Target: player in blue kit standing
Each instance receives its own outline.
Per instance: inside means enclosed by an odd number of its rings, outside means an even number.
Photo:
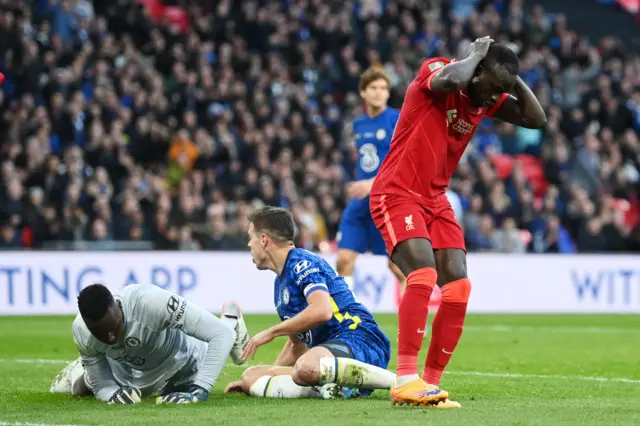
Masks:
[[[366,70],[360,78],[360,94],[365,103],[366,113],[353,121],[353,132],[359,156],[355,179],[347,188],[347,194],[350,198],[341,218],[338,235],[338,256],[336,268],[339,275],[343,276],[349,288],[353,289],[353,272],[356,259],[359,254],[369,251],[376,255],[387,255],[385,243],[371,216],[369,204],[369,196],[375,177],[382,162],[388,153],[394,129],[400,112],[386,105],[389,99],[390,79],[382,69],[373,67]],[[390,262],[390,268],[402,283],[406,279],[396,266]]]
[[[367,394],[376,389],[390,389],[396,375],[386,370],[390,358],[391,348],[389,339],[381,330],[366,307],[357,302],[345,282],[325,260],[313,253],[294,246],[295,226],[292,214],[284,208],[264,207],[250,214],[248,236],[253,261],[259,270],[270,270],[276,273],[274,288],[274,303],[281,322],[255,335],[246,347],[242,359],[254,358],[257,348],[285,335],[288,339],[275,364],[252,367],[243,372],[242,380],[228,384],[226,392],[241,392],[260,397],[298,398],[350,396],[356,388],[359,394]]]

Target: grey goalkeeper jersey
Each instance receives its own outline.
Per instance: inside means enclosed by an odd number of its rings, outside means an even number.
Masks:
[[[235,339],[235,331],[221,320],[201,307],[188,301],[182,297],[153,285],[138,284],[128,286],[113,296],[120,303],[124,313],[125,326],[122,338],[112,346],[102,343],[91,334],[79,314],[74,321],[72,327],[74,340],[80,352],[81,360],[85,370],[85,380],[98,399],[107,401],[120,386],[130,386],[138,388],[144,396],[160,391],[168,386],[192,383],[208,390],[215,384],[223,369]]]

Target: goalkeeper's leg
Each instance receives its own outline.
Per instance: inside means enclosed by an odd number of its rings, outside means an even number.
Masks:
[[[69,393],[74,396],[89,396],[93,394],[86,384],[84,378],[84,369],[80,361],[80,357],[67,365],[54,379],[50,387],[50,393]]]

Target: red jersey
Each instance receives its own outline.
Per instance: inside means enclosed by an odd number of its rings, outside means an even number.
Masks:
[[[417,76],[408,87],[391,143],[389,153],[383,162],[375,179],[371,195],[395,194],[405,196],[409,195],[418,196],[422,202],[436,202],[440,197],[444,197],[445,189],[478,125],[486,115],[491,117],[509,95],[504,93],[498,103],[488,108],[476,108],[463,91],[451,93],[436,92],[431,90],[431,79],[445,66],[451,62],[442,56],[424,61]]]

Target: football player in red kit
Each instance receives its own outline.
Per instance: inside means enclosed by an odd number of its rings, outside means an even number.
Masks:
[[[518,75],[519,62],[516,54],[506,47],[493,42],[489,36],[471,43],[468,57],[459,61],[442,58],[431,58],[422,64],[417,76],[408,87],[388,155],[382,164],[371,191],[370,206],[373,218],[384,239],[392,260],[407,277],[407,287],[399,307],[399,324],[397,378],[391,393],[393,403],[417,405],[433,405],[443,408],[457,408],[461,405],[448,399],[448,393],[438,387],[443,372],[461,336],[471,287],[466,270],[466,251],[463,233],[445,194],[445,189],[479,123],[488,115],[527,128],[542,128],[546,122],[546,116],[535,96]],[[424,335],[429,300],[435,284],[441,287],[441,304],[433,321],[431,341],[422,377],[418,376],[417,361]]]

